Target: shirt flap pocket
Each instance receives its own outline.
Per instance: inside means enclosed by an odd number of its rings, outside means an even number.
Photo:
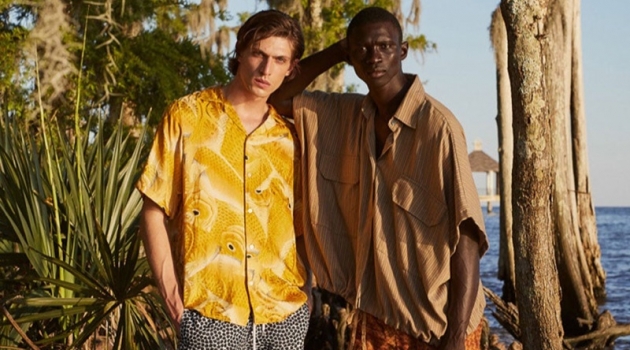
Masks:
[[[435,226],[441,222],[446,211],[445,203],[433,196],[429,190],[423,186],[413,182],[406,178],[400,178],[394,183],[392,191],[393,201],[399,206],[408,212],[413,216],[428,226]]]
[[[322,153],[319,160],[320,161],[319,168],[320,172],[325,179],[346,184],[354,184],[358,182],[359,174],[359,167],[358,156],[346,155],[336,155],[324,154]]]

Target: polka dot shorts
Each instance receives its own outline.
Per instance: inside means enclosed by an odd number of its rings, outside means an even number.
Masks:
[[[180,326],[180,336],[178,350],[303,350],[305,337],[308,329],[310,316],[308,306],[305,304],[285,320],[280,322],[260,325],[254,325],[251,319],[245,327],[226,322],[207,318],[193,310],[184,310]]]

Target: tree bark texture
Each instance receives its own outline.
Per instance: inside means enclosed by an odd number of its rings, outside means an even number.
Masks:
[[[322,0],[312,0],[307,4],[305,11],[306,20],[311,24],[312,29],[312,33],[321,33],[323,28],[322,5]],[[309,85],[309,90],[319,90],[326,91],[328,72],[320,75]],[[315,45],[308,48],[309,53],[319,52],[325,48],[325,40],[314,40],[310,42]]]
[[[507,35],[504,20],[498,7],[493,13],[490,30],[491,40],[495,55],[497,92],[497,99],[498,113],[496,118],[498,131],[499,149],[499,163],[500,169],[499,174],[500,202],[500,239],[498,269],[498,278],[503,281],[503,300],[510,302],[515,302],[515,278],[514,253],[512,227],[513,223],[512,216],[512,179],[513,147],[512,114],[512,103],[508,65]]]
[[[508,61],[512,93],[514,141],[513,196],[514,223],[513,227],[516,275],[517,303],[519,310],[528,310],[519,314],[519,322],[521,327],[523,348],[530,350],[545,349],[561,349],[563,332],[560,316],[560,294],[556,267],[554,263],[552,211],[553,182],[554,178],[552,153],[551,124],[548,102],[548,90],[545,77],[545,66],[551,58],[549,42],[545,35],[544,23],[548,15],[549,2],[542,0],[501,0],[501,8],[508,36]]]
[[[551,120],[553,153],[555,166],[554,181],[553,204],[556,240],[556,257],[562,293],[561,307],[564,330],[569,337],[585,333],[593,321],[596,314],[592,313],[597,307],[592,291],[590,276],[581,262],[585,261],[578,233],[578,221],[573,187],[574,181],[571,148],[569,143],[570,127],[569,119],[570,109],[571,60],[572,46],[573,12],[573,0],[551,0],[549,7],[549,12],[545,22],[545,33],[550,50],[550,59],[545,67],[545,75],[548,92],[548,104]]]
[[[590,189],[589,166],[587,146],[586,118],[585,114],[581,38],[581,12],[580,0],[575,0],[573,9],[574,13],[571,74],[571,111],[572,139],[577,207],[580,235],[585,257],[592,283],[595,298],[602,299],[606,297],[605,284],[606,274],[601,264],[601,255],[596,224],[596,218]]]

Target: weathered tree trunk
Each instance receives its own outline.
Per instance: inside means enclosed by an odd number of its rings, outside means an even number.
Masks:
[[[110,96],[109,106],[110,104],[109,115],[107,121],[112,124],[116,124],[120,120],[123,126],[131,128],[131,134],[135,137],[139,136],[140,121],[136,113],[136,106],[131,102],[127,101],[121,96]]]
[[[580,0],[575,0],[574,7],[574,13],[571,74],[571,116],[574,166],[577,207],[580,235],[586,262],[593,287],[595,298],[602,299],[606,297],[605,286],[606,274],[601,264],[601,254],[598,239],[594,207],[590,190],[589,165],[587,148],[586,121],[584,103],[583,72],[582,63],[581,30]]]
[[[549,92],[548,105],[551,119],[553,154],[555,167],[554,180],[553,204],[556,239],[556,257],[562,293],[562,317],[564,329],[568,337],[585,333],[593,322],[597,305],[593,296],[589,276],[584,274],[581,263],[582,259],[581,243],[578,238],[577,213],[573,188],[574,181],[571,150],[569,140],[570,130],[569,125],[570,103],[571,64],[573,16],[573,0],[554,0],[550,2],[548,15],[545,21],[545,34],[550,44],[550,56],[545,69],[546,84]]]
[[[518,309],[529,311],[519,313],[523,347],[528,350],[545,349],[561,349],[563,331],[560,316],[560,295],[557,272],[554,262],[553,242],[552,203],[554,173],[553,168],[551,129],[552,122],[548,105],[549,92],[545,75],[545,66],[552,57],[549,39],[545,37],[545,21],[548,15],[549,3],[543,0],[501,0],[501,11],[505,21],[508,39],[508,60],[513,106],[514,151],[513,182],[514,238],[517,298]]]
[[[312,32],[317,33],[317,32],[321,33],[323,26],[323,18],[321,13],[322,9],[322,0],[311,0],[305,9],[307,22],[311,24]],[[309,86],[309,90],[319,90],[326,91],[328,76],[328,74],[320,74]],[[307,49],[309,53],[318,52],[325,48],[325,41],[323,40],[312,41],[312,45]]]
[[[513,223],[512,216],[512,179],[513,147],[512,114],[512,105],[508,67],[507,35],[504,21],[499,7],[493,12],[490,32],[492,45],[495,53],[497,88],[497,98],[498,114],[496,119],[498,128],[499,152],[499,162],[500,166],[499,177],[500,199],[500,243],[498,267],[498,278],[503,281],[503,300],[515,303],[515,278],[514,255],[512,227]]]

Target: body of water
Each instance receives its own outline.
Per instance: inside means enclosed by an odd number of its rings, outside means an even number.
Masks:
[[[596,213],[598,237],[602,255],[602,264],[607,274],[606,285],[607,299],[600,307],[600,311],[609,310],[618,323],[630,324],[630,303],[628,299],[630,295],[630,251],[628,247],[630,236],[630,207],[597,207]],[[490,242],[490,246],[488,251],[481,261],[481,276],[483,283],[495,293],[501,295],[502,282],[497,279],[499,240],[499,208],[495,207],[492,213],[484,215],[487,232]],[[489,301],[486,314],[493,332],[499,334],[507,346],[512,341],[512,337],[504,331],[491,314],[494,305]],[[630,336],[625,336],[617,339],[614,350],[630,350]]]

